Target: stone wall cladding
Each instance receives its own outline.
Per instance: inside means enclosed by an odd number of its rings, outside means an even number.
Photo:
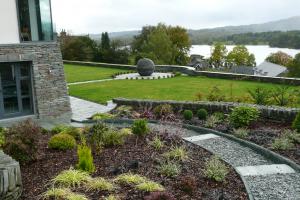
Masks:
[[[195,76],[203,76],[213,78],[218,78],[234,80],[241,80],[254,81],[270,83],[282,84],[295,85],[300,86],[300,79],[298,78],[273,77],[264,76],[246,75],[242,74],[226,73],[219,72],[201,71],[197,71],[195,70],[191,67],[184,66],[166,65],[156,65],[156,71],[175,72],[180,72],[188,75]],[[136,66],[132,65],[113,64],[103,63],[88,62],[76,61],[64,61],[65,64],[82,65],[92,66],[99,67],[116,68],[130,70],[136,70]]]
[[[127,105],[137,107],[145,106],[154,108],[155,106],[163,104],[168,104],[172,105],[175,110],[179,111],[187,109],[192,110],[195,114],[198,109],[202,108],[206,109],[210,113],[219,112],[230,113],[233,108],[241,106],[245,106],[256,107],[261,113],[261,117],[267,119],[275,120],[277,121],[292,122],[295,118],[300,109],[294,108],[288,108],[273,106],[263,106],[251,104],[246,104],[227,102],[200,102],[178,101],[170,101],[168,100],[166,101],[148,100],[130,99],[116,98],[112,101],[119,106],[122,105]]]
[[[18,62],[27,61],[32,62],[34,99],[35,107],[35,113],[40,120],[54,119],[58,119],[62,117],[65,122],[70,121],[71,115],[71,110],[67,86],[65,80],[62,57],[59,45],[55,42],[33,42],[29,43],[14,44],[4,45],[0,45],[0,62]]]

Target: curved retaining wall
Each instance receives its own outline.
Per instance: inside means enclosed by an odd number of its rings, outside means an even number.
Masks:
[[[227,73],[219,72],[201,71],[197,71],[192,67],[185,66],[167,65],[156,65],[156,70],[161,71],[175,72],[179,72],[193,76],[203,76],[213,78],[218,78],[234,80],[239,80],[256,81],[270,83],[296,85],[300,86],[300,79],[298,78],[273,77],[263,76],[248,75],[242,74]],[[136,66],[132,65],[117,64],[101,63],[91,62],[73,61],[69,61],[65,60],[64,63],[65,64],[82,65],[99,67],[116,68],[130,70],[136,70]]]
[[[233,108],[241,106],[245,106],[256,107],[261,113],[261,117],[268,119],[280,121],[291,122],[294,120],[298,112],[300,112],[300,109],[294,108],[289,108],[273,106],[263,106],[251,104],[246,104],[227,102],[200,102],[178,101],[170,101],[168,100],[164,101],[150,100],[128,99],[120,98],[116,98],[112,101],[119,105],[127,105],[137,107],[141,106],[154,107],[158,105],[164,104],[168,104],[172,105],[175,110],[178,111],[187,109],[191,110],[196,113],[198,109],[203,108],[207,110],[209,113],[218,112],[230,113]]]
[[[19,199],[20,196],[22,192],[22,188],[21,173],[19,163],[14,160],[9,156],[5,154],[0,149],[0,199],[3,200],[14,200]]]

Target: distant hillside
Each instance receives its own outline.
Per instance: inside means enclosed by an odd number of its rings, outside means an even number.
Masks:
[[[266,32],[281,31],[286,32],[284,31],[300,30],[300,16],[295,17],[260,24],[245,25],[237,26],[230,26],[207,29],[193,30],[188,30],[189,34],[191,38],[192,44],[210,44],[219,39],[238,34],[249,33],[259,33]],[[109,35],[112,39],[120,39],[127,42],[125,43],[130,43],[135,35],[139,35],[140,31],[137,30],[133,31],[111,32]],[[97,40],[101,39],[101,34],[93,34],[89,36],[93,39]]]
[[[300,30],[300,16],[296,17],[294,17],[277,21],[267,22],[269,23],[257,24],[248,25],[236,26],[229,26],[209,29],[193,30],[189,30],[189,32],[193,44],[209,44],[213,42],[217,38],[228,36],[236,34],[247,33],[259,33],[264,32],[281,31],[285,31]]]

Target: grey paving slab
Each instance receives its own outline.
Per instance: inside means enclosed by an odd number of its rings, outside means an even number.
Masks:
[[[201,140],[205,140],[215,138],[221,137],[214,134],[202,134],[204,135],[200,135],[189,137],[184,138],[184,140],[191,142],[196,142]]]
[[[295,170],[293,169],[289,166],[285,164],[274,164],[270,165],[262,165],[252,166],[236,167],[237,172],[243,176],[256,176],[263,175],[280,174],[295,173]]]
[[[84,100],[74,97],[70,97],[71,106],[72,112],[72,119],[78,121],[83,121],[87,119],[93,115],[93,114],[100,113],[105,113],[110,111],[116,107],[116,104],[115,104],[111,101],[108,102],[107,105],[103,105],[88,101]]]

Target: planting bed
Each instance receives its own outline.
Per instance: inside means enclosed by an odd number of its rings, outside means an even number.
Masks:
[[[139,138],[134,135],[127,136],[123,145],[103,149],[99,155],[94,154],[94,163],[97,170],[91,175],[94,177],[103,177],[109,180],[113,180],[118,174],[130,172],[144,176],[153,181],[162,184],[168,193],[174,195],[175,199],[185,200],[196,199],[247,199],[246,190],[240,178],[232,168],[228,166],[229,172],[224,182],[217,182],[210,179],[206,178],[203,171],[205,167],[205,162],[210,159],[212,155],[204,149],[182,141],[179,137],[175,137],[168,134],[161,135],[161,139],[165,142],[165,146],[159,150],[155,150],[149,143],[158,132],[153,132],[145,137]],[[39,135],[38,156],[37,160],[21,167],[24,189],[22,199],[34,200],[39,199],[41,194],[47,190],[50,186],[49,181],[63,170],[67,170],[76,165],[77,161],[77,155],[76,150],[60,151],[49,149],[47,145],[51,134]],[[159,174],[157,168],[163,153],[170,150],[170,146],[183,145],[188,152],[188,159],[180,163],[182,167],[182,171],[177,177],[171,178],[166,177]],[[139,191],[130,186],[120,185],[116,190],[109,193],[118,195],[122,199],[134,200],[143,199],[149,193]],[[196,186],[193,192],[187,193],[182,191],[181,181],[187,176],[193,176],[196,180]],[[90,199],[103,199],[108,196],[109,192],[96,192],[92,191],[88,192],[81,188],[78,188],[73,191],[84,194]]]
[[[295,143],[293,148],[286,150],[277,150],[272,148],[272,144],[275,139],[279,138],[283,135],[285,130],[291,130],[291,124],[289,123],[269,120],[262,119],[258,119],[258,121],[252,123],[247,127],[248,133],[248,137],[241,138],[257,144],[288,158],[298,164],[300,164],[300,143]],[[234,129],[232,125],[231,126],[228,119],[228,115],[221,114],[223,119],[218,119],[216,123],[212,126],[207,126],[207,120],[199,120],[196,115],[190,120],[184,120],[182,112],[172,114],[169,120],[174,121],[180,124],[186,124],[213,129],[227,134],[233,134]],[[145,108],[133,108],[130,114],[120,116],[126,118],[136,118],[145,117],[149,119],[158,120],[162,119],[155,117],[153,110],[151,111]],[[116,113],[119,111],[115,110],[111,113]]]

